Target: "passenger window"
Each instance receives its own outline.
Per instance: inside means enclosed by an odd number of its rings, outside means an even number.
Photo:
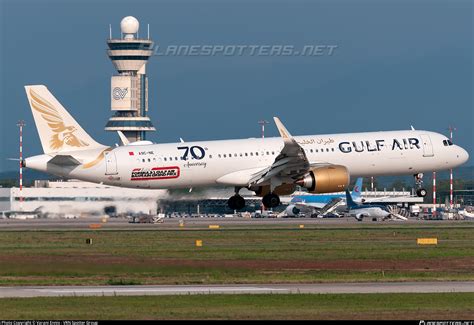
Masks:
[[[310,149],[310,152],[313,153],[313,149]]]
[[[248,153],[245,153],[246,158],[248,155]]]
[[[250,156],[253,156],[253,152],[250,152]]]
[[[255,156],[258,156],[258,152],[254,153],[257,155]]]
[[[223,157],[226,158],[227,157],[226,154],[223,154]]]

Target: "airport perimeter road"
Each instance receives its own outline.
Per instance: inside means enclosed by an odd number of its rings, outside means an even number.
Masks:
[[[38,287],[0,287],[0,298],[25,297],[70,296],[123,296],[146,295],[167,295],[200,294],[268,294],[272,293],[295,294],[303,293],[320,294],[363,293],[442,293],[465,292],[474,292],[474,281],[452,282],[408,282],[386,283],[347,283],[325,284],[284,284],[276,285],[272,284],[264,285],[178,285],[156,286],[60,286]]]

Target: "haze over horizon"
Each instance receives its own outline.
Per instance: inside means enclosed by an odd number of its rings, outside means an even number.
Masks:
[[[140,21],[140,35],[146,35],[146,25],[150,24],[151,37],[163,52],[168,45],[291,45],[298,49],[308,45],[336,45],[332,55],[308,56],[257,56],[253,55],[177,56],[152,56],[146,69],[149,80],[149,115],[158,132],[148,134],[148,139],[157,142],[178,142],[180,137],[187,141],[255,137],[261,136],[258,120],[265,119],[271,123],[266,128],[266,136],[279,136],[271,117],[278,116],[293,135],[408,129],[412,125],[417,129],[424,129],[449,135],[448,125],[455,126],[454,142],[467,150],[472,158],[465,165],[472,165],[474,150],[473,71],[472,59],[473,35],[473,4],[468,0],[442,1],[349,0],[299,1],[239,1],[191,0],[165,1],[104,1],[9,0],[0,2],[1,35],[0,70],[2,81],[0,89],[0,171],[17,169],[17,163],[5,159],[18,156],[18,120],[25,119],[24,156],[30,156],[43,153],[24,89],[26,84],[45,84],[91,136],[101,143],[112,145],[119,142],[117,134],[103,130],[111,114],[110,107],[110,77],[116,72],[106,54],[106,43],[111,23],[114,36],[120,36],[120,19],[131,14]]]

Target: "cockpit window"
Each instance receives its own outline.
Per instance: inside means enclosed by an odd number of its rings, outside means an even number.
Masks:
[[[444,147],[445,146],[452,146],[453,144],[451,140],[447,139],[445,140],[443,140]]]

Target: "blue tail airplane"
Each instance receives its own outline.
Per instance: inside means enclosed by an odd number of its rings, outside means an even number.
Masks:
[[[302,208],[322,209],[332,201],[336,199],[345,199],[345,194],[313,194],[311,195],[301,195],[293,197],[285,211],[287,216],[294,216],[298,214]],[[352,192],[352,196],[355,201],[360,202],[361,200],[361,193],[363,178],[357,178],[357,179]]]
[[[389,218],[393,216],[403,220],[407,220],[407,218],[405,217],[390,211],[388,205],[374,204],[366,204],[356,203],[351,195],[347,189],[345,193],[346,199],[346,203],[349,214],[354,217],[360,222],[364,217],[375,218],[383,218],[381,219]]]

